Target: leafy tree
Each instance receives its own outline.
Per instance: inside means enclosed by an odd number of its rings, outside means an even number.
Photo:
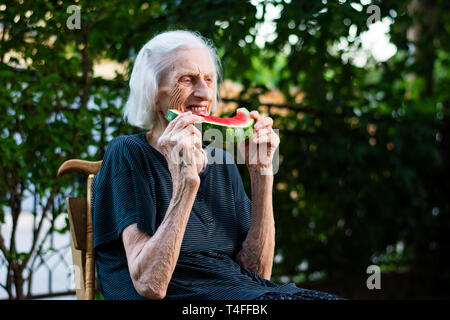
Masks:
[[[419,276],[431,281],[435,296],[448,295],[448,230],[448,114],[448,51],[448,3],[444,1],[390,1],[374,2],[379,6],[382,18],[389,17],[393,22],[390,28],[391,41],[397,46],[397,53],[385,63],[370,59],[365,67],[358,67],[346,58],[346,49],[336,52],[332,49],[343,37],[350,45],[358,43],[360,34],[367,30],[367,6],[355,1],[293,1],[285,5],[277,22],[277,38],[267,45],[262,64],[271,65],[280,54],[284,56],[286,62],[281,72],[274,74],[273,85],[282,90],[291,105],[288,116],[276,116],[277,126],[283,129],[281,149],[283,161],[277,176],[278,186],[275,196],[277,215],[277,247],[284,259],[275,270],[278,275],[289,275],[295,279],[309,279],[320,271],[328,278],[364,273],[368,265],[376,263],[399,270],[400,266]],[[404,251],[393,260],[391,252],[398,242],[404,244]],[[304,96],[300,105],[294,103],[293,88],[297,88]],[[308,269],[299,273],[299,264],[303,261],[308,261]],[[355,34],[350,36],[352,27]]]
[[[203,35],[217,40],[220,33],[215,21],[228,21],[227,35],[218,43],[229,52],[235,54],[237,49],[230,45],[255,23],[255,8],[250,4],[243,4],[239,1],[228,1],[218,2],[214,5],[207,1],[186,2],[104,1],[80,1],[76,3],[80,11],[81,23],[79,29],[68,29],[67,21],[74,12],[68,12],[69,4],[61,1],[10,1],[1,7],[0,16],[2,25],[0,78],[5,85],[0,88],[1,109],[4,116],[1,121],[0,212],[1,223],[5,223],[5,208],[12,218],[12,236],[7,240],[0,234],[0,249],[7,262],[9,275],[0,283],[10,297],[23,298],[30,294],[32,275],[36,255],[40,254],[45,235],[54,230],[43,230],[45,218],[53,221],[63,211],[65,196],[83,194],[85,185],[81,176],[73,183],[73,177],[56,178],[56,173],[60,164],[71,157],[97,161],[103,156],[107,143],[112,136],[133,132],[137,130],[124,125],[120,114],[123,103],[128,93],[127,77],[119,74],[112,79],[105,79],[94,75],[94,64],[102,59],[110,59],[120,63],[132,62],[141,46],[159,31],[183,27],[199,31]],[[28,193],[36,200],[33,212],[36,218],[31,249],[26,252],[17,252],[15,236],[24,198]],[[28,283],[28,292],[24,291]]]

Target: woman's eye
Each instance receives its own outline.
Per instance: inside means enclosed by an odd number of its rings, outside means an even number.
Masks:
[[[188,77],[183,77],[181,80],[182,83],[188,84],[192,82],[190,78]]]
[[[208,86],[212,86],[213,84],[213,78],[208,78],[210,77],[206,78],[205,77],[205,82],[206,82]]]

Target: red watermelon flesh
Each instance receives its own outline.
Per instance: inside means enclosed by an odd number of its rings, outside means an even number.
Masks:
[[[202,124],[202,133],[209,129],[214,128],[221,130],[223,133],[225,140],[241,141],[247,138],[253,134],[253,129],[254,119],[250,117],[250,112],[245,108],[239,108],[236,112],[236,116],[228,118],[223,118],[212,116],[202,116],[205,120]],[[165,116],[167,120],[171,121],[183,112],[173,109],[169,109]]]
[[[247,122],[247,118],[244,112],[239,112],[233,117],[227,118],[223,118],[212,116],[203,116],[204,119],[209,122],[212,122],[220,124],[229,125],[241,125]]]

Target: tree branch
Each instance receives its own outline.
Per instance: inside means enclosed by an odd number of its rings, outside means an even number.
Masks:
[[[8,257],[10,253],[5,244],[5,242],[2,235],[0,233],[0,250],[3,254],[5,257],[5,258],[8,262],[9,264],[9,259]]]
[[[36,247],[38,241],[38,237],[41,230],[46,213],[49,209],[53,200],[53,198],[59,190],[59,187],[55,185],[53,188],[46,205],[44,209],[43,210],[41,218],[39,222],[38,227],[34,232],[35,237],[34,237],[31,249],[29,251],[26,255],[23,261],[23,265],[26,266]]]

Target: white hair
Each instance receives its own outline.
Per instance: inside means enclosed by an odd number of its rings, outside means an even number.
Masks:
[[[178,30],[174,31],[168,31],[158,34],[150,40],[142,47],[137,56],[134,64],[129,83],[130,87],[130,94],[123,111],[123,117],[131,125],[145,129],[150,129],[154,126],[155,116],[154,106],[159,88],[159,82],[161,75],[171,64],[170,53],[178,49],[191,48],[202,48],[206,50],[211,60],[214,70],[214,76],[215,88],[212,112],[217,109],[218,90],[217,86],[221,76],[221,64],[215,48],[210,40],[206,39],[196,32],[184,30]]]

